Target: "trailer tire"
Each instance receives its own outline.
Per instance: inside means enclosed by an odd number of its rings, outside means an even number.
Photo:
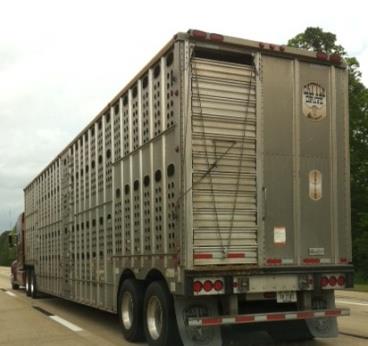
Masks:
[[[32,270],[28,269],[26,271],[25,289],[25,291],[27,296],[31,296],[30,284],[31,280],[31,271]]]
[[[37,299],[39,296],[38,290],[37,287],[36,275],[34,271],[34,270],[31,271],[30,280],[30,288],[31,296],[33,299]]]
[[[174,345],[176,346],[183,345],[179,335],[174,306],[173,298],[166,285],[163,281],[154,281],[148,286],[144,300],[144,331],[147,343],[151,346],[168,346]]]
[[[142,341],[144,340],[143,327],[143,321],[142,317],[143,309],[144,289],[143,282],[132,278],[124,280],[119,290],[118,301],[118,315],[123,334],[126,340],[131,342]]]

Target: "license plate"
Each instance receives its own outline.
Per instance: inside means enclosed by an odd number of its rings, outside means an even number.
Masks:
[[[282,292],[277,292],[277,303],[285,303],[296,302],[297,300],[297,296],[295,291],[280,291]]]

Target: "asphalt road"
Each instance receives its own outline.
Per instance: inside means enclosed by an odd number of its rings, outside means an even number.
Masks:
[[[18,346],[49,345],[100,345],[118,345],[122,346],[137,345],[126,342],[123,338],[119,329],[116,316],[57,298],[44,298],[33,300],[27,297],[23,290],[11,290],[9,280],[9,268],[0,267],[0,345]],[[339,326],[340,334],[338,338],[325,340],[321,339],[297,344],[302,346],[353,345],[368,345],[368,293],[362,293],[349,291],[337,292],[337,307],[351,308],[351,316],[339,318]],[[263,335],[255,335],[249,340],[240,343],[240,345],[279,345]],[[294,342],[281,345],[296,345]]]

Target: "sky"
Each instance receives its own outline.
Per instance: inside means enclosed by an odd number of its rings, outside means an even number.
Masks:
[[[309,26],[318,26],[337,35],[338,43],[344,46],[349,55],[357,57],[361,65],[363,83],[368,87],[368,35],[366,14],[368,5],[363,1],[272,1],[198,0],[172,1],[123,1],[105,0],[101,1],[65,0],[61,1],[19,0],[0,0],[0,231],[10,228],[23,208],[23,189],[87,124],[130,80],[176,32],[185,31],[191,28],[261,41],[282,44]]]

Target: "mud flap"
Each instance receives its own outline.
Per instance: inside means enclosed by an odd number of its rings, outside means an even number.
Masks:
[[[221,327],[217,326],[205,327],[188,327],[187,319],[191,317],[218,316],[218,308],[216,299],[210,298],[210,297],[203,299],[203,297],[199,298],[188,298],[174,297],[176,317],[179,331],[183,344],[187,346],[204,346],[208,345],[215,346],[222,346]]]
[[[313,336],[313,337],[324,338],[337,337],[338,335],[337,321],[336,317],[331,317],[333,318],[321,318],[306,320],[306,323],[308,327],[310,332]]]
[[[314,319],[306,320],[306,324],[311,334],[315,337],[321,338],[334,337],[338,336],[337,317],[331,317],[329,318],[318,318]],[[327,290],[322,293],[320,298],[315,297],[314,300],[312,297],[312,307],[315,309],[335,309],[335,299],[333,290]]]

